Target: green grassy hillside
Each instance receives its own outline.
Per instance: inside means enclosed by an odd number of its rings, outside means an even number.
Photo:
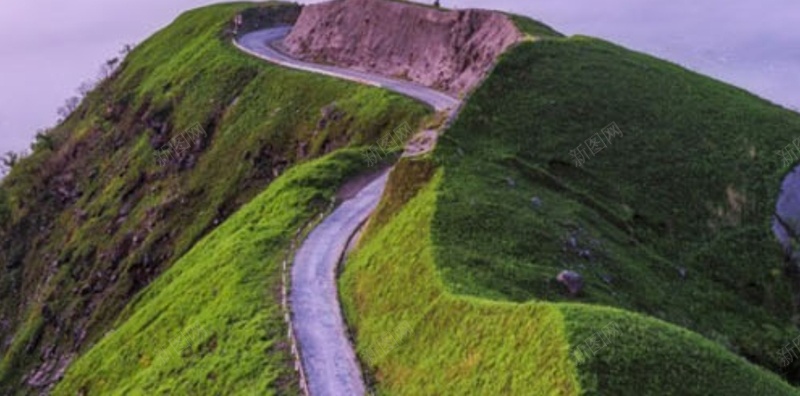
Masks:
[[[287,329],[280,306],[282,261],[291,257],[290,245],[300,230],[309,231],[309,224],[329,207],[338,186],[364,168],[362,152],[344,150],[324,158],[292,168],[198,243],[127,306],[125,315],[105,337],[72,364],[53,395],[94,394],[103,395],[156,394],[214,394],[237,395],[300,394],[286,338]]]
[[[446,172],[432,232],[439,247],[437,259],[448,285],[456,292],[499,299],[569,301],[613,306],[653,316],[697,332],[740,355],[773,371],[779,369],[774,353],[795,337],[793,298],[780,247],[770,233],[770,219],[782,175],[787,171],[774,152],[800,133],[800,116],[745,92],[662,61],[594,39],[577,37],[523,44],[507,55],[436,149]],[[573,165],[570,152],[614,121],[622,133],[579,168]],[[582,273],[587,286],[577,298],[569,297],[553,277],[565,268]]]
[[[506,54],[486,82],[474,93],[458,120],[442,137],[431,160],[438,166],[428,199],[430,230],[419,237],[428,258],[408,241],[413,214],[379,215],[385,231],[375,231],[349,265],[341,285],[363,358],[411,312],[418,312],[426,304],[405,302],[428,282],[443,287],[446,295],[480,305],[499,300],[535,305],[561,321],[554,340],[572,351],[571,365],[541,379],[554,394],[574,394],[576,386],[553,386],[577,379],[584,394],[625,395],[794,394],[785,380],[796,382],[798,362],[782,370],[775,353],[797,336],[791,281],[786,277],[781,249],[770,233],[770,219],[782,175],[787,171],[774,152],[800,133],[800,116],[741,90],[646,55],[589,37],[570,37],[523,43]],[[537,342],[510,344],[493,336],[508,331],[503,319],[459,322],[467,314],[453,314],[449,323],[426,317],[420,324],[423,333],[433,321],[443,338],[429,341],[426,335],[409,337],[383,359],[368,366],[386,394],[406,394],[427,381],[450,380],[443,388],[457,390],[479,377],[486,389],[503,389],[516,383],[505,370],[531,372],[546,366],[538,359],[563,359],[564,354],[543,354]],[[577,168],[570,152],[613,122],[621,131]],[[592,343],[598,330],[613,324],[621,330],[597,352],[580,358],[576,348]],[[555,276],[566,268],[582,274],[586,287],[576,296],[570,296]],[[517,338],[555,321],[531,314],[531,323],[518,323]],[[387,276],[422,262],[433,269],[414,279]],[[507,369],[481,352],[486,344],[496,346],[495,352],[519,364]],[[468,360],[473,366],[450,377],[445,374]],[[489,338],[471,341],[471,330]],[[385,247],[402,244],[404,251]]]
[[[403,159],[392,174],[389,187],[396,192],[385,196],[374,219],[370,224],[357,252],[348,259],[340,284],[342,297],[348,320],[354,329],[358,352],[378,394],[393,395],[459,394],[612,395],[792,395],[797,393],[776,375],[754,365],[695,333],[642,315],[592,305],[538,301],[519,303],[496,301],[456,294],[448,290],[437,267],[434,222],[442,197],[440,193],[447,169],[438,168],[429,182],[430,173],[418,172],[419,168],[433,168],[431,160],[418,161]],[[616,324],[619,330],[600,353],[577,358],[575,348],[610,323]]]
[[[797,336],[795,296],[769,223],[784,166],[774,152],[800,133],[800,116],[740,90],[654,58],[589,37],[565,37],[537,22],[512,15],[520,30],[547,40],[527,41],[513,48],[472,96],[431,155],[398,162],[380,205],[345,268],[340,284],[343,305],[371,385],[379,394],[690,395],[792,395],[800,378],[800,361],[782,370],[774,353]],[[36,140],[34,153],[20,162],[0,185],[0,394],[29,394],[47,390],[66,369],[53,394],[298,394],[280,309],[280,262],[288,257],[295,232],[327,208],[338,185],[367,166],[355,146],[371,143],[403,122],[418,126],[430,112],[426,107],[387,91],[276,67],[244,55],[230,45],[232,17],[244,12],[246,30],[294,21],[298,5],[270,3],[237,3],[212,6],[188,12],[134,50],[116,73],[98,87],[67,120]],[[156,164],[155,151],[196,123],[208,133],[191,140],[184,154],[164,165]],[[569,153],[613,122],[620,132],[577,168]],[[582,274],[586,287],[573,297],[554,277],[566,268]]]
[[[383,90],[276,67],[242,53],[230,44],[232,20],[237,13],[244,12],[247,29],[294,21],[300,9],[295,5],[272,3],[237,3],[211,6],[187,12],[132,51],[118,71],[91,93],[73,115],[38,140],[35,152],[15,166],[0,187],[0,313],[2,340],[0,370],[0,394],[23,393],[48,386],[68,362],[107,332],[129,300],[191,249],[193,245],[292,166],[347,146],[369,144],[403,123],[417,125],[429,110],[414,101]],[[208,134],[190,139],[186,152],[162,166],[154,158],[159,149],[197,123]]]

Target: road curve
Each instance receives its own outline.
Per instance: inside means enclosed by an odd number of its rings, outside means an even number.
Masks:
[[[387,89],[413,98],[430,105],[437,111],[452,110],[460,103],[458,99],[436,90],[411,82],[387,77],[375,74],[327,65],[323,65],[305,62],[295,59],[277,50],[270,44],[285,37],[292,27],[280,27],[261,30],[245,34],[233,42],[241,50],[259,58],[290,68],[336,77]]]
[[[290,305],[291,309],[291,327],[297,340],[309,394],[313,396],[364,396],[366,390],[357,357],[350,342],[338,299],[336,279],[337,268],[351,237],[366,220],[378,203],[388,178],[387,171],[341,205],[310,233],[295,255],[291,271]],[[452,118],[458,108],[459,100],[441,92],[410,82],[333,66],[315,64],[296,60],[274,48],[271,44],[287,35],[292,27],[282,27],[251,32],[234,41],[234,45],[243,51],[257,57],[286,67],[340,78],[387,89],[414,98],[431,106],[437,111],[447,111]]]
[[[295,333],[300,345],[301,357],[311,395],[316,396],[328,395],[332,396],[345,395],[361,396],[366,393],[358,361],[350,344],[338,299],[336,280],[337,267],[350,238],[367,218],[377,205],[381,196],[388,176],[384,174],[366,186],[353,198],[343,203],[329,216],[311,232],[296,254],[292,268],[291,303]]]

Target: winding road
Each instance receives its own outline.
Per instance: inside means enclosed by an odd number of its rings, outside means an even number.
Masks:
[[[295,59],[277,49],[271,44],[284,38],[290,31],[292,27],[281,27],[261,30],[245,34],[233,43],[243,51],[257,57],[286,67],[353,81],[364,84],[379,87],[411,97],[432,106],[436,111],[453,110],[459,103],[458,99],[441,92],[412,82],[340,67],[310,63]]]
[[[313,396],[363,396],[366,390],[357,357],[350,342],[338,299],[336,280],[337,268],[349,241],[376,207],[383,192],[388,176],[388,171],[371,182],[353,197],[342,204],[311,232],[296,253],[291,271],[291,288],[290,292],[291,326],[298,343],[309,394]],[[241,50],[259,58],[287,67],[349,80],[384,88],[411,97],[432,106],[437,111],[455,112],[459,103],[457,99],[435,90],[410,82],[358,71],[326,65],[320,65],[296,60],[276,49],[272,43],[285,37],[292,27],[283,27],[256,31],[244,35],[233,43]]]

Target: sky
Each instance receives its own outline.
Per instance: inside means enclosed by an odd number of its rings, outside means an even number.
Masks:
[[[562,33],[595,36],[675,62],[691,69],[741,87],[785,107],[800,109],[800,2],[796,0],[673,0],[669,1],[639,0],[443,0],[441,5],[452,8],[491,8],[526,15],[546,23]],[[216,2],[201,0],[70,0],[1,0],[0,5],[0,152],[27,150],[37,130],[53,125],[57,119],[56,111],[82,82],[97,77],[102,62],[115,56],[124,44],[141,42],[187,9]]]

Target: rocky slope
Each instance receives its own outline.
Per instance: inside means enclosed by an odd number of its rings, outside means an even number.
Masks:
[[[391,76],[406,78],[426,86],[438,88],[453,94],[464,93],[476,85],[493,65],[498,55],[523,37],[512,21],[505,15],[497,12],[470,9],[448,11],[396,2],[377,0],[337,0],[329,2],[305,6],[290,34],[284,41],[287,50],[294,56],[308,60],[320,61]]]

